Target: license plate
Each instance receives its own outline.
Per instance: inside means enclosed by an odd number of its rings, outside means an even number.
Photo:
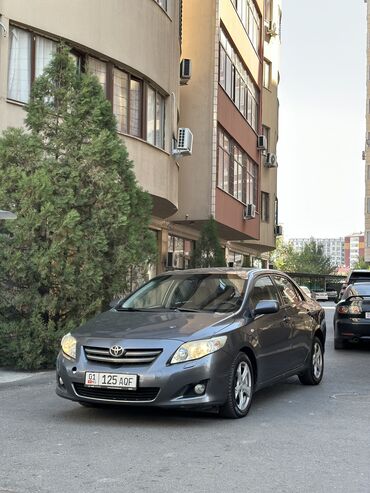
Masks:
[[[136,390],[138,377],[137,375],[123,374],[108,373],[94,372],[85,372],[85,386],[90,387],[104,387],[117,388],[131,390]]]
[[[365,317],[366,319],[370,319],[370,312],[365,312]]]

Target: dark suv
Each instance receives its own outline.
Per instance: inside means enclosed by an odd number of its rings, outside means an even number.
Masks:
[[[370,282],[370,270],[362,269],[353,269],[349,274],[345,282],[343,283],[337,299],[339,301],[341,300],[344,292],[347,287],[348,286],[355,283],[364,282]]]

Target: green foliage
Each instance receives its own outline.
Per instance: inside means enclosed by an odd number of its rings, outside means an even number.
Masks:
[[[330,258],[324,255],[322,246],[318,244],[312,239],[307,243],[304,246],[301,252],[296,251],[291,243],[287,243],[278,238],[277,247],[272,257],[275,268],[288,272],[297,272],[317,274],[331,274],[336,267],[331,262]]]
[[[30,369],[50,366],[54,363],[57,347],[61,336],[107,306],[112,298],[130,290],[133,274],[142,275],[155,253],[155,241],[148,228],[151,210],[150,196],[138,187],[126,149],[116,132],[116,122],[110,106],[97,79],[89,74],[78,74],[66,47],[61,47],[44,74],[34,84],[26,118],[27,129],[7,129],[0,138],[0,173],[3,178],[0,182],[0,203],[2,208],[17,212],[18,220],[3,222],[0,229],[0,364]]]
[[[359,261],[353,266],[353,269],[365,269],[369,270],[370,268],[369,263],[365,261],[363,257],[360,257]]]
[[[212,215],[207,222],[203,226],[200,239],[196,244],[192,260],[192,266],[197,268],[208,267],[221,267],[226,265],[224,252],[221,246],[218,234],[217,224]]]

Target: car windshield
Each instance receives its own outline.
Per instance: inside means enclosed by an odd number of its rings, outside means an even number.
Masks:
[[[236,274],[223,273],[219,274],[185,274],[167,275],[159,276],[150,281],[130,296],[116,308],[120,310],[173,310],[195,312],[232,312],[239,309],[243,300],[246,280]]]
[[[346,297],[347,298],[350,296],[358,296],[356,295],[363,296],[370,296],[370,283],[366,283],[362,282],[360,283],[356,283],[349,287],[348,287],[345,298]]]

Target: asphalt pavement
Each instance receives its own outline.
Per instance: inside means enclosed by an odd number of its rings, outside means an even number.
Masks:
[[[145,408],[85,408],[56,396],[54,392],[54,372],[31,374],[5,383],[0,374],[0,492],[22,493],[97,492],[111,493],[162,492],[230,492],[354,493],[370,493],[370,347],[360,347],[343,351],[333,350],[332,321],[334,303],[322,303],[326,307],[328,331],[325,375],[319,387],[303,387],[295,377],[257,393],[249,415],[242,420],[223,420],[215,414],[160,410]]]

